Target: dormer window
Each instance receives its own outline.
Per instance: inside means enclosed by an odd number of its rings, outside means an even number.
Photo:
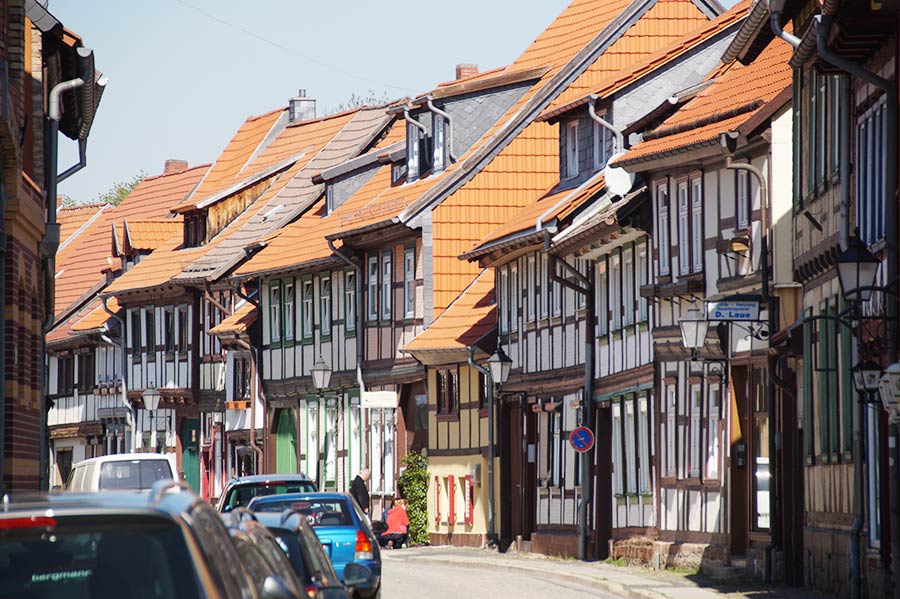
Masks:
[[[433,117],[433,171],[436,173],[446,169],[446,120],[442,115],[434,114]]]
[[[326,187],[326,194],[325,192],[326,200],[326,216],[331,214],[335,210],[334,201],[334,188],[333,184],[328,184]]]
[[[421,161],[419,140],[420,136],[420,130],[407,122],[407,178],[410,182],[416,180],[420,175],[420,161]]]
[[[612,152],[612,132],[605,127],[596,122],[593,122],[593,156],[594,168],[598,170],[605,168]]]
[[[401,183],[406,179],[407,171],[407,162],[398,162],[391,165],[391,185],[397,185]]]
[[[566,123],[566,140],[565,138],[566,158],[565,173],[567,178],[575,178],[579,173],[578,154],[578,120],[574,120]]]
[[[184,221],[184,246],[187,248],[198,247],[206,243],[206,216],[205,211],[199,211],[191,214],[186,214]]]

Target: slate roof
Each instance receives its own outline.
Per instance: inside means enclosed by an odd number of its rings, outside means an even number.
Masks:
[[[105,276],[101,273],[110,266],[108,259],[112,254],[111,233],[114,227],[121,232],[125,220],[160,219],[170,215],[169,206],[178,203],[195,187],[210,165],[202,165],[174,174],[154,176],[144,179],[119,205],[105,211],[80,235],[57,254],[56,268],[55,303],[57,318],[75,308],[91,294],[97,292],[105,283]],[[180,221],[180,217],[172,219]]]
[[[497,309],[494,296],[494,273],[492,267],[481,271],[476,277],[437,319],[430,326],[402,349],[425,363],[439,363],[426,355],[430,352],[445,352],[455,350],[463,350],[473,345],[497,326]]]
[[[719,133],[735,130],[750,119],[765,106],[792,85],[792,72],[787,62],[790,57],[792,48],[786,44],[773,44],[766,48],[754,62],[747,66],[733,61],[723,72],[719,73],[714,82],[663,123],[640,143],[636,144],[629,152],[616,161],[616,166],[631,166],[662,157],[717,144]]]

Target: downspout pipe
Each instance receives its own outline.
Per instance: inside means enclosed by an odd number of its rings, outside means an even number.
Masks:
[[[496,546],[497,540],[495,529],[495,491],[494,487],[495,441],[494,435],[495,411],[495,405],[494,396],[495,382],[489,369],[477,364],[474,359],[475,346],[469,346],[467,350],[467,361],[470,367],[483,374],[490,383],[487,390],[488,412],[488,531],[488,546]]]
[[[900,259],[898,255],[898,210],[897,199],[898,185],[897,164],[885,168],[886,264],[886,282],[893,293],[887,294],[886,301],[885,335],[888,365],[898,361],[898,337],[900,333],[896,289]],[[832,15],[818,15],[813,18],[817,34],[817,51],[823,60],[851,75],[882,90],[886,99],[885,126],[886,130],[885,155],[896,160],[898,148],[898,93],[894,83],[835,53],[828,46],[833,20]],[[891,567],[894,599],[900,599],[900,475],[895,454],[889,459],[890,479]],[[851,551],[857,554],[851,558],[851,591],[856,598],[861,595],[861,573],[859,541],[859,532],[862,528],[861,515],[859,525],[855,514],[851,533],[854,537],[851,543]],[[890,444],[892,453],[897,452],[897,424],[889,425],[893,438]],[[850,180],[844,180],[842,170],[842,189]],[[850,97],[849,91],[843,103],[849,105],[846,99]],[[841,118],[843,126],[844,115],[842,109]],[[849,210],[845,220],[849,220]],[[858,445],[855,450],[860,453]]]
[[[403,117],[405,121],[415,127],[421,132],[423,136],[427,135],[427,131],[426,127],[411,117],[409,113],[409,107],[404,105],[403,110]]]
[[[582,417],[580,425],[595,431],[593,400],[595,323],[596,321],[595,286],[592,268],[586,277],[570,266],[567,262],[558,260],[556,255],[550,252],[551,246],[550,232],[545,231],[545,250],[549,256],[549,271],[552,280],[585,296],[584,379],[581,405]],[[589,517],[592,512],[594,482],[592,468],[594,461],[594,447],[582,454],[580,459],[582,492],[578,506],[577,521],[577,558],[582,561],[587,561],[589,557],[590,531]],[[557,264],[561,264],[566,270],[573,274],[580,284],[575,283],[557,274]]]
[[[57,177],[57,183],[61,182],[67,179],[81,170],[87,165],[87,158],[86,154],[87,146],[87,139],[78,139],[78,150],[79,158],[78,162],[61,173]]]
[[[792,34],[785,31],[781,25],[781,15],[784,5],[784,0],[768,0],[768,6],[771,14],[770,19],[770,27],[775,35],[795,48],[800,45],[801,40]]]
[[[615,139],[614,154],[620,152],[624,149],[624,135],[622,131],[597,114],[595,104],[599,100],[599,96],[595,94],[591,94],[588,104],[588,109],[589,115],[592,120],[611,132]]]
[[[444,118],[447,124],[447,147],[449,156],[453,162],[457,162],[458,159],[453,147],[454,134],[453,133],[453,120],[450,114],[436,107],[433,103],[432,96],[428,95],[426,98],[426,105],[430,111]]]
[[[137,434],[136,417],[134,409],[128,400],[127,395],[128,387],[127,366],[126,343],[126,320],[108,307],[108,297],[101,298],[103,308],[119,325],[119,344],[121,376],[121,400],[123,405],[127,411],[127,424],[132,428],[132,435],[131,450],[135,447],[135,438]]]
[[[351,257],[335,246],[333,240],[328,239],[327,242],[330,249],[336,256],[355,270],[357,274],[356,291],[356,317],[357,321],[356,326],[357,330],[356,359],[357,380],[360,390],[361,397],[365,390],[365,385],[362,372],[362,365],[364,357],[364,340],[365,334],[364,327],[363,296],[362,292],[363,284],[363,275],[362,266]],[[408,114],[405,110],[404,115]]]

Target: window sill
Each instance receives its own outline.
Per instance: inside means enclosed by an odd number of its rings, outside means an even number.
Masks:
[[[300,346],[306,346],[311,345],[315,342],[313,337],[308,337],[300,339]],[[329,336],[327,337],[321,337],[319,341],[331,341],[331,337]],[[295,344],[292,343],[291,346],[293,347]]]
[[[351,338],[351,337],[355,338],[356,336],[356,329],[345,329],[344,334],[345,338]]]
[[[478,413],[479,418],[486,418],[489,416],[489,412],[487,408],[479,408]]]
[[[458,422],[460,419],[459,413],[450,413],[448,414],[438,414],[436,417],[438,422]]]

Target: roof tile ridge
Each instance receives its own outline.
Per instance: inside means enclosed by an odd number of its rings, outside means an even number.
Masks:
[[[187,174],[192,171],[203,168],[207,169],[213,165],[210,162],[205,164],[198,165],[173,173],[162,173],[155,175],[144,177],[141,181],[141,183],[153,181],[169,177],[174,177]]]
[[[330,120],[344,117],[368,108],[366,105],[351,108],[341,111],[313,118],[292,123],[288,123],[287,128],[293,128],[309,125],[316,124]]]

